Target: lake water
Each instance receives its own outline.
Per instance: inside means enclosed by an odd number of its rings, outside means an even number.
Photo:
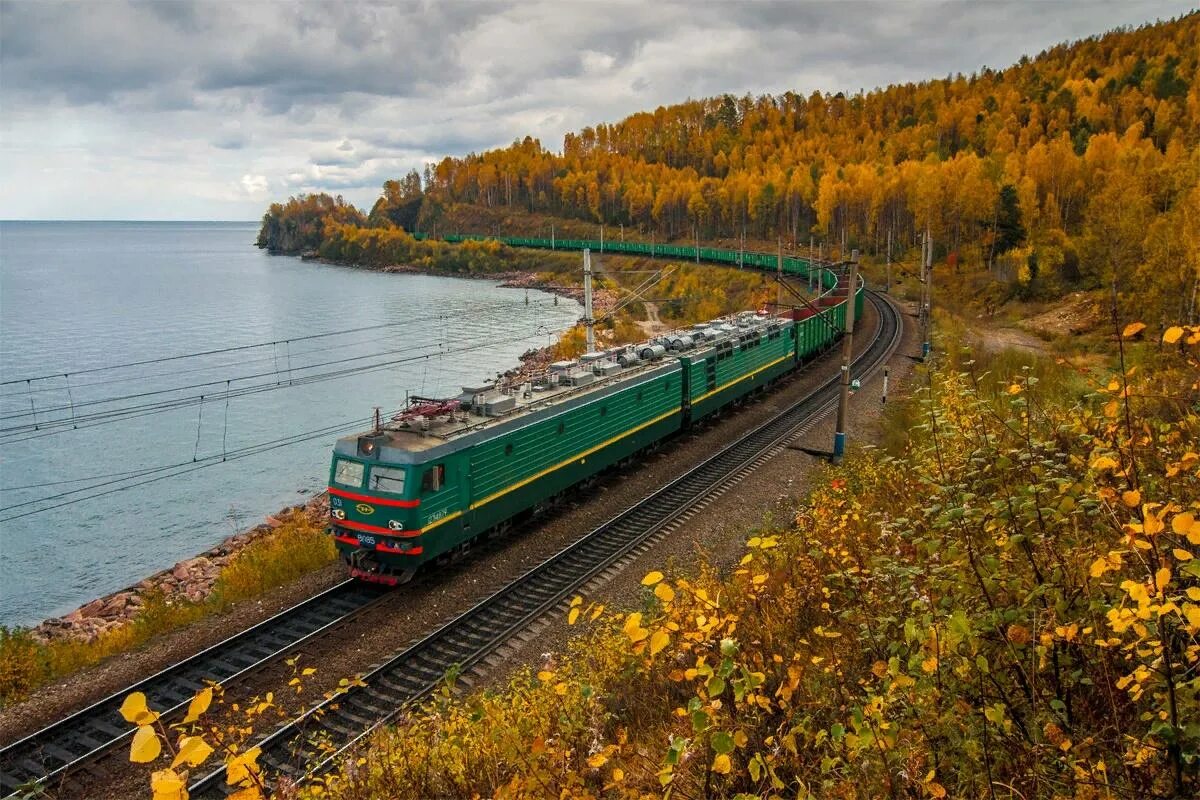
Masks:
[[[0,222],[0,603],[0,625],[32,624],[141,579],[262,521],[265,515],[324,488],[331,448],[337,436],[367,427],[375,406],[394,411],[412,394],[444,396],[517,365],[517,356],[579,319],[579,304],[538,292],[501,288],[491,281],[378,273],[269,255],[253,246],[256,223],[42,223]],[[171,357],[216,350],[226,351],[179,359]]]

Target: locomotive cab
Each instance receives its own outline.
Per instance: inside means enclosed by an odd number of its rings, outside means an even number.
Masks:
[[[400,583],[410,579],[415,567],[409,568],[405,561],[419,559],[423,551],[420,541],[420,471],[409,464],[391,462],[381,457],[383,448],[373,437],[358,437],[353,455],[340,441],[331,464],[329,483],[331,529],[338,549],[353,574],[384,583]],[[388,555],[402,556],[399,564]]]

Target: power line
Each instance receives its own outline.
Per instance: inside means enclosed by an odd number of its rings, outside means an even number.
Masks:
[[[434,320],[447,315],[443,312],[417,317],[410,317],[404,320],[274,340],[134,361],[118,364],[64,371],[33,377],[0,380],[0,386],[27,384],[49,380],[156,364],[269,347],[298,342],[345,335],[394,327],[403,327]],[[136,376],[129,379],[119,379],[75,385],[75,389],[111,382],[136,379],[144,376]],[[24,391],[0,394],[0,398],[26,395]],[[187,372],[209,368],[203,367],[192,370],[154,374],[160,375],[183,374]],[[269,359],[254,359],[246,362],[236,362],[227,366],[232,366],[241,363],[255,363]],[[301,353],[318,352],[327,348],[319,348]],[[549,307],[548,301],[537,304]]]
[[[126,400],[134,400],[224,385],[228,387],[231,382],[278,376],[274,371],[120,396],[3,415],[0,420],[16,420],[32,417],[33,421],[0,428],[0,437],[8,436],[1,444],[41,437],[33,432],[55,433],[62,429],[85,429],[99,424],[187,407],[206,401],[214,401],[360,374],[427,358],[461,353],[501,344],[508,344],[531,338],[537,333],[515,335],[505,339],[494,339],[497,333],[514,333],[512,328],[493,326],[483,334],[483,341],[467,347],[447,349],[440,343],[428,346],[430,351],[396,359],[343,369],[273,381],[219,391],[162,400],[114,409],[100,410],[85,414],[78,413],[80,408],[106,405]],[[305,371],[386,356],[412,352],[413,348],[400,349],[349,357],[297,367],[293,371]],[[70,411],[73,416],[38,421],[36,416]],[[12,438],[24,433],[33,435]],[[478,342],[478,337],[465,341]]]
[[[310,375],[295,376],[289,381],[276,381],[229,389],[229,381],[218,381],[208,385],[226,384],[224,391],[168,399],[115,409],[108,409],[71,417],[59,417],[51,420],[20,424],[0,429],[0,434],[9,437],[0,443],[23,441],[60,432],[64,429],[85,429],[112,422],[189,407],[208,400],[215,401],[265,392],[376,371],[400,364],[441,355],[464,352],[493,345],[521,341],[535,334],[497,340],[490,338],[470,346],[447,350],[439,344],[439,349],[402,358]],[[307,369],[397,353],[412,352],[406,349],[369,355],[301,368]],[[50,413],[51,409],[44,409],[37,413]],[[63,407],[53,411],[67,410]],[[31,435],[17,436],[22,433]]]
[[[209,456],[201,459],[155,468],[145,474],[164,472],[168,473],[80,497],[76,497],[54,505],[30,510],[0,518],[0,524],[50,510],[60,508],[142,486],[169,478],[184,475],[201,469],[267,452],[332,434],[360,427],[373,421],[373,416],[349,421],[259,444],[245,447],[227,454]],[[111,485],[121,480],[113,480],[80,489],[39,498],[0,508],[0,512],[32,504],[41,504],[82,492]]]

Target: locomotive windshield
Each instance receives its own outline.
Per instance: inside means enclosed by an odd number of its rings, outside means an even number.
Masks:
[[[370,471],[369,488],[373,490],[392,493],[403,493],[405,486],[405,470],[400,468],[393,468],[378,466],[373,466]]]
[[[340,485],[353,488],[361,488],[363,483],[364,469],[363,464],[345,459],[337,459],[335,463],[334,482]]]

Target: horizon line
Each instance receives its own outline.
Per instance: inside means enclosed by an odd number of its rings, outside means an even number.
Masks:
[[[112,217],[0,217],[0,222],[262,222],[262,219],[206,219],[198,218],[190,219],[138,218],[128,217],[122,218]]]

